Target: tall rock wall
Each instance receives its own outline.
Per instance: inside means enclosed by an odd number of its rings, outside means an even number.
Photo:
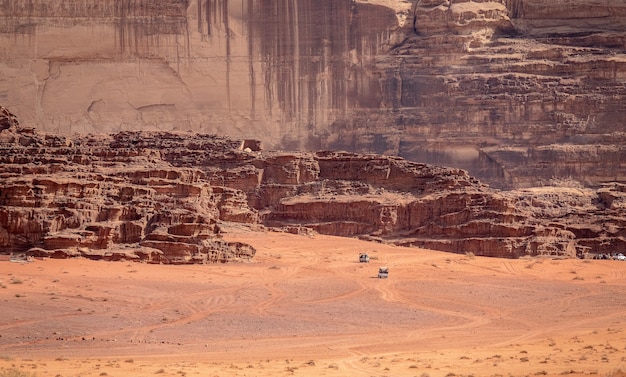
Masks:
[[[0,2],[0,99],[26,122],[54,134],[103,133],[136,130],[187,130],[261,140],[266,147],[303,150],[333,149],[381,153],[466,169],[482,180],[498,187],[523,187],[543,184],[553,177],[570,178],[592,186],[624,179],[626,116],[626,0],[561,0],[549,2],[537,0],[356,0],[164,0],[110,0],[94,2],[85,0],[4,0]]]
[[[42,0],[5,0],[0,4],[0,98],[25,121],[46,131],[64,134],[134,130],[187,130],[261,139],[266,145],[304,147],[327,134],[326,128],[335,118],[346,118],[349,109],[362,106],[377,107],[380,100],[378,78],[366,70],[372,59],[390,39],[399,22],[395,10],[368,2],[345,0],[302,1],[286,0],[111,0],[104,1],[68,0],[51,2]],[[405,5],[402,16],[406,17],[410,5]]]
[[[626,34],[624,30],[626,2],[605,0],[589,1],[488,0],[484,1],[449,0],[417,0],[415,4],[412,31],[402,43],[394,47],[376,66],[383,78],[383,106],[377,109],[361,109],[359,114],[344,122],[334,122],[330,133],[336,136],[335,148],[397,154],[410,159],[462,167],[486,182],[499,187],[521,187],[545,184],[551,177],[570,178],[592,186],[609,181],[625,179],[622,163],[626,157],[624,145],[626,77]]]

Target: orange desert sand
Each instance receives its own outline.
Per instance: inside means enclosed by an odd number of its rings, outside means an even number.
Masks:
[[[257,248],[257,256],[249,263],[182,266],[84,260],[39,260],[26,264],[0,261],[0,372],[40,376],[323,376],[623,376],[626,369],[626,262],[570,259],[533,258],[513,260],[478,257],[383,245],[345,238],[248,231],[234,227],[225,234],[225,239],[246,242]],[[379,266],[389,266],[389,279],[376,278]],[[369,252],[371,263],[358,263],[359,252]]]

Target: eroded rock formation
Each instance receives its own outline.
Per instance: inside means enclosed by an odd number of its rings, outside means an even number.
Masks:
[[[478,0],[321,0],[316,2],[293,0],[198,0],[84,1],[5,0],[0,8],[0,92],[3,102],[29,123],[47,132],[70,135],[76,132],[106,133],[136,130],[180,130],[262,140],[266,146],[292,150],[341,150],[402,156],[411,160],[462,168],[494,187],[531,187],[555,178],[573,179],[591,187],[626,178],[620,164],[625,157],[626,91],[626,2],[607,0]]]
[[[413,14],[413,30],[376,65],[385,79],[384,105],[374,111],[366,109],[348,121],[334,123],[330,132],[337,140],[331,148],[398,154],[409,159],[465,168],[482,180],[499,187],[526,187],[544,184],[552,178],[573,179],[591,187],[625,178],[621,163],[625,158],[624,140],[626,77],[625,35],[624,30],[626,3],[605,0],[591,1],[488,0],[484,1],[450,0],[417,0]]]
[[[26,252],[32,255],[62,257],[81,255],[91,258],[122,259],[140,259],[155,263],[190,263],[223,262],[253,258],[255,250],[247,245],[229,243],[220,239],[216,222],[221,218],[253,223],[257,221],[256,213],[245,204],[236,201],[237,195],[234,190],[223,187],[213,189],[204,178],[205,174],[196,168],[174,167],[166,162],[168,155],[163,153],[171,143],[181,152],[192,153],[196,150],[230,150],[233,146],[232,142],[218,138],[198,136],[187,142],[177,135],[159,135],[160,144],[147,147],[121,133],[111,137],[84,136],[70,140],[63,136],[43,135],[14,123],[0,131],[0,177],[0,249],[4,252]]]
[[[257,227],[265,226],[292,232],[316,231],[323,234],[354,237],[409,246],[419,246],[451,252],[514,258],[527,255],[551,255],[562,256],[622,252],[626,249],[626,188],[618,182],[595,189],[563,185],[514,191],[499,191],[482,184],[463,170],[412,162],[399,157],[343,152],[273,152],[261,150],[254,140],[237,141],[226,138],[199,134],[163,132],[123,132],[104,136],[84,135],[71,138],[40,133],[20,125],[11,113],[2,109],[0,141],[0,250],[5,253],[20,252],[38,256],[66,257],[78,255],[94,258],[146,260],[155,263],[201,263],[250,259],[255,250],[247,245],[225,242],[219,237],[222,224],[235,222]]]

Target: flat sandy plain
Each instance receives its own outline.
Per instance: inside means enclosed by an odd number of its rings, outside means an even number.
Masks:
[[[257,256],[250,263],[179,266],[84,260],[37,260],[27,265],[0,261],[0,370],[43,376],[414,376],[624,376],[626,369],[626,262],[538,258],[512,260],[488,258],[390,246],[337,237],[294,235],[232,228],[224,238],[246,242],[257,248]],[[358,253],[364,251],[372,257],[370,264],[358,263]],[[389,279],[377,279],[377,269],[388,265]]]

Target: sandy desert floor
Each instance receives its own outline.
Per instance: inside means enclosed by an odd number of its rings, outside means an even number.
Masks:
[[[512,260],[485,258],[389,246],[336,237],[294,235],[232,228],[224,238],[250,243],[259,250],[253,262],[237,264],[175,266],[84,260],[37,260],[27,265],[0,261],[0,377],[19,371],[36,376],[414,376],[622,376],[626,368],[626,262],[539,258]],[[389,279],[377,279],[378,266],[389,266]],[[358,253],[366,250],[372,258],[369,264],[358,262]]]

